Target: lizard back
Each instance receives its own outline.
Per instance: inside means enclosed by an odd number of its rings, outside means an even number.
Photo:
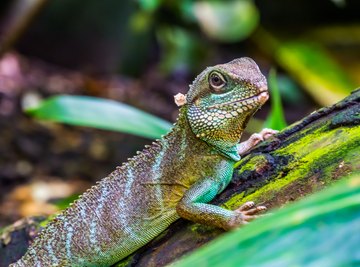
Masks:
[[[178,121],[171,132],[161,139],[147,147],[88,190],[68,208],[60,214],[41,232],[40,237],[36,239],[22,259],[12,266],[47,266],[51,263],[55,266],[108,266],[127,256],[157,236],[179,217],[176,211],[176,206],[187,189],[200,178],[211,174],[211,170],[218,164],[227,160],[214,151],[205,143],[196,138],[187,124],[185,115],[185,111],[181,111]]]

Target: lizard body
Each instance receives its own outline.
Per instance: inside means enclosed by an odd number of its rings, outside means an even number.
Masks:
[[[222,228],[228,230],[236,227],[252,218],[255,213],[265,208],[247,204],[238,210],[232,211],[206,203],[210,201],[228,185],[232,176],[234,162],[240,159],[239,152],[243,152],[259,141],[260,137],[239,146],[239,140],[248,120],[268,98],[266,80],[255,63],[250,58],[239,58],[228,63],[208,68],[199,75],[191,86],[186,98],[182,99],[179,117],[170,133],[158,140],[103,179],[90,189],[51,222],[46,227],[34,241],[24,256],[9,267],[37,266],[109,266],[119,261],[147,243],[167,228],[173,222],[181,217],[197,222]]]

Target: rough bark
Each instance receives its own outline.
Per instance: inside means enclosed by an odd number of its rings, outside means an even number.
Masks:
[[[360,88],[342,101],[330,107],[323,108],[311,114],[302,120],[288,127],[272,138],[258,146],[236,164],[233,181],[223,193],[212,203],[233,209],[247,201],[252,200],[259,204],[265,205],[270,209],[279,207],[313,192],[320,190],[333,182],[353,172],[360,171]],[[115,266],[164,266],[188,252],[192,251],[224,232],[220,230],[182,220],[178,220],[159,237]],[[20,227],[12,228],[2,235],[2,244],[0,248],[0,266],[6,266],[4,256],[16,258],[24,252],[29,241],[33,238],[37,223],[32,222],[32,227],[26,222]]]

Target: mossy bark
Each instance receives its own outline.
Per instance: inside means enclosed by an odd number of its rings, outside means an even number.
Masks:
[[[288,127],[275,136],[259,145],[235,165],[235,170],[233,180],[226,190],[214,200],[213,204],[221,205],[229,209],[233,209],[245,202],[251,200],[259,204],[266,205],[269,209],[279,207],[313,192],[320,190],[333,182],[353,172],[360,171],[360,88],[342,101],[330,107],[318,110],[302,120]],[[194,250],[224,232],[220,230],[179,219],[160,236],[116,266],[163,266],[177,259],[186,253]],[[25,241],[27,234],[26,229],[17,229],[13,231],[7,231],[8,243],[0,247],[0,267],[3,266],[2,257],[9,247],[17,247],[16,240],[12,241],[11,237],[22,231]]]

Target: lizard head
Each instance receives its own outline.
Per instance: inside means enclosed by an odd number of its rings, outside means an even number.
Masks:
[[[209,67],[202,72],[195,80],[186,96],[187,110],[187,117],[192,130],[197,137],[221,149],[225,149],[236,145],[239,141],[242,133],[248,121],[255,112],[265,103],[268,98],[267,84],[266,79],[259,69],[256,63],[251,58],[239,58],[228,63]]]

